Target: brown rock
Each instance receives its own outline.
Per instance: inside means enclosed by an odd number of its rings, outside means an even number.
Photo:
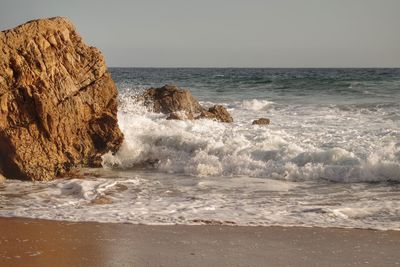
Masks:
[[[203,109],[199,103],[192,95],[188,90],[180,90],[177,86],[171,85],[166,85],[160,88],[150,88],[146,90],[142,97],[146,106],[151,107],[154,112],[167,114],[179,111],[185,113],[187,117],[192,116],[197,113],[200,113]]]
[[[72,24],[66,18],[54,18],[31,21],[14,29],[0,32],[0,172],[8,178],[39,180],[50,180],[79,164],[90,165],[99,165],[100,156],[108,151],[116,151],[124,138],[117,124],[117,90],[106,67],[103,57],[98,49],[85,45]]]
[[[91,199],[91,204],[96,205],[102,205],[111,204],[114,202],[111,199],[105,196],[100,196],[96,198],[92,200]]]
[[[183,114],[179,112],[173,112],[165,119],[170,120],[193,120],[194,118],[192,113],[183,113]]]
[[[255,120],[251,123],[254,125],[266,125],[270,124],[270,119],[266,118],[262,118]]]
[[[210,119],[214,119],[219,121],[222,122],[230,123],[234,121],[233,120],[231,116],[224,106],[220,105],[216,105],[208,109],[208,111],[204,111],[200,114],[201,115],[195,118],[198,119],[205,118]]]
[[[214,119],[223,122],[234,122],[228,111],[223,106],[219,105],[214,106],[207,110],[200,105],[199,103],[188,90],[181,90],[176,86],[170,85],[166,85],[160,88],[148,88],[141,97],[140,100],[142,100],[146,106],[150,107],[155,112],[169,114],[167,118],[169,120],[199,119],[203,118]]]

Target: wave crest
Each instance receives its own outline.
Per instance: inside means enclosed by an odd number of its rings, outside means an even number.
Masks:
[[[110,153],[103,156],[103,163],[104,167],[121,168],[150,168],[169,173],[175,173],[200,177],[209,176],[239,176],[262,177],[294,181],[324,179],[341,182],[384,181],[400,181],[400,154],[399,145],[394,142],[388,143],[379,150],[353,151],[339,146],[325,147],[321,146],[324,142],[308,142],[290,135],[289,130],[281,127],[255,127],[248,123],[238,120],[233,124],[226,124],[208,120],[187,121],[165,120],[165,115],[148,112],[139,104],[129,99],[122,100],[127,102],[119,115],[119,122],[125,136],[125,141],[120,150],[115,156]],[[249,107],[256,109],[267,107],[270,103],[253,100],[249,102],[242,102],[242,109],[244,113]],[[239,106],[234,113],[240,114]],[[330,133],[326,133],[326,139]]]

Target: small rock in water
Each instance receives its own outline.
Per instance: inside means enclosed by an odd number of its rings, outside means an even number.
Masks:
[[[196,119],[206,118],[211,119],[215,119],[221,122],[231,123],[233,120],[231,116],[224,106],[220,105],[216,105],[208,109],[208,111],[203,111]]]
[[[270,124],[270,119],[266,118],[262,118],[255,120],[251,123],[254,125],[266,125]]]
[[[196,113],[200,113],[203,109],[199,103],[192,95],[188,90],[184,90],[180,89],[176,86],[172,85],[166,85],[160,88],[148,88],[142,96],[144,104],[148,107],[152,108],[154,112],[167,114],[177,112],[184,113],[188,118],[192,117]],[[179,119],[177,114],[174,114],[171,119]]]
[[[112,204],[114,202],[111,199],[104,196],[101,196],[96,198],[91,201],[91,204],[98,205]]]
[[[188,90],[183,90],[173,85],[166,85],[160,88],[148,88],[140,98],[144,103],[144,105],[150,108],[153,112],[168,114],[167,120],[185,120],[200,119],[204,118],[209,119],[214,119],[223,122],[233,122],[233,120],[226,108],[221,105],[216,105],[208,109],[208,110],[201,106],[199,103]]]

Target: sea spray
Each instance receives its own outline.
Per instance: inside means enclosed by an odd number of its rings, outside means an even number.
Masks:
[[[333,106],[312,110],[307,105],[305,108],[279,105],[267,100],[261,101],[256,99],[226,104],[234,116],[236,123],[228,124],[205,119],[199,120],[165,120],[166,116],[148,111],[133,97],[124,95],[121,99],[121,110],[119,114],[120,125],[125,135],[125,142],[119,152],[115,155],[108,154],[103,157],[103,166],[126,169],[137,166],[146,167],[148,162],[157,162],[147,167],[160,171],[201,177],[208,176],[218,176],[223,177],[244,176],[296,181],[322,179],[339,182],[383,181],[400,181],[399,145],[394,142],[395,138],[382,139],[376,132],[382,130],[370,123],[370,129],[351,124],[360,119],[358,110],[349,112]],[[272,116],[272,124],[268,126],[252,126],[250,117],[265,116]],[[396,137],[399,133],[395,131],[387,131],[384,135]],[[296,118],[290,113],[296,108]],[[362,111],[367,120],[370,114]],[[365,141],[365,146],[359,145]],[[310,134],[314,134],[312,140]]]
[[[0,185],[0,216],[14,216],[73,221],[93,221],[123,223],[164,224],[199,224],[210,222],[240,225],[277,225],[339,227],[400,230],[400,168],[400,69],[120,69],[110,69],[120,91],[119,122],[127,140],[116,155],[108,154],[103,158],[105,168],[95,169],[82,169],[78,179],[60,179],[47,183],[8,181]],[[234,124],[224,124],[209,120],[187,121],[166,121],[166,115],[153,113],[138,102],[136,96],[148,87],[174,83],[191,90],[204,106],[223,104],[233,116]],[[271,124],[266,126],[251,125],[252,121],[261,117],[271,118]],[[95,201],[104,198],[108,201]]]

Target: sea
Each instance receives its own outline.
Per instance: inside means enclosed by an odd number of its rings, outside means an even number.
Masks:
[[[110,71],[119,91],[119,124],[126,138],[119,152],[103,155],[103,169],[82,169],[79,176],[71,179],[59,179],[49,182],[25,182],[9,180],[0,186],[0,216],[37,218],[70,221],[90,221],[158,225],[201,224],[261,226],[306,226],[400,230],[400,69],[316,69],[178,68],[111,68]],[[217,104],[224,105],[233,117],[234,123],[223,123],[206,119],[196,120],[166,120],[166,115],[151,112],[139,102],[137,97],[148,87],[160,87],[166,84],[173,84],[190,91],[205,108]],[[252,121],[259,118],[270,118],[270,125],[252,125]]]

